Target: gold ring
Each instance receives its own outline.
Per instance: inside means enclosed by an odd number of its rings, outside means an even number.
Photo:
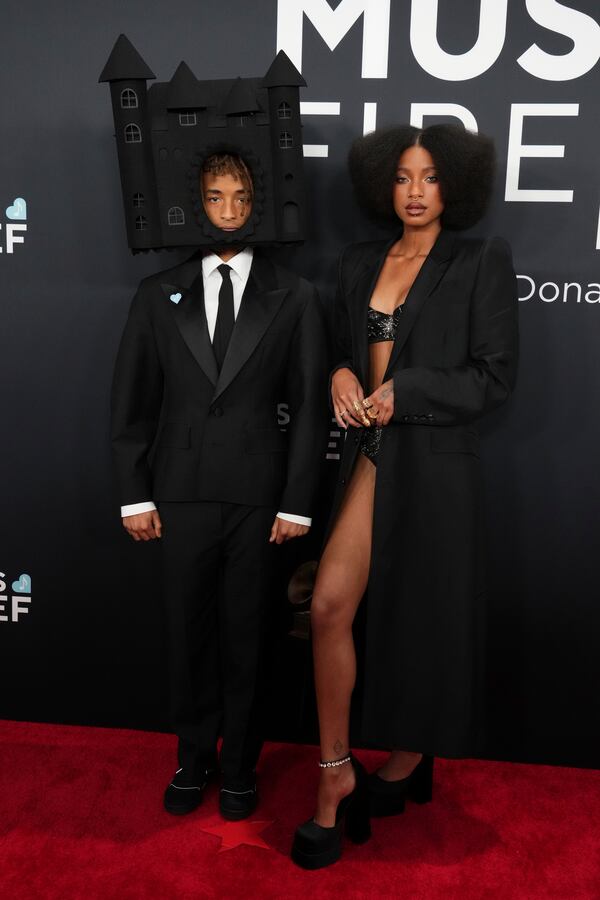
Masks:
[[[378,416],[379,412],[373,408],[369,407],[366,411],[366,415],[372,420],[376,420]]]
[[[363,410],[361,406],[361,405],[358,401],[354,401],[353,403],[353,407],[358,414],[362,416]]]
[[[367,409],[373,406],[372,400],[371,402],[369,398],[364,398],[362,402],[363,408]]]

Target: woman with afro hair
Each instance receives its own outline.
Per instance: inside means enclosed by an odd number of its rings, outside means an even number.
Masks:
[[[359,203],[371,216],[393,224],[392,239],[353,245],[342,254],[333,322],[337,350],[330,391],[336,420],[346,435],[331,523],[313,594],[311,618],[321,746],[321,772],[314,818],[297,828],[291,857],[302,867],[319,868],[339,859],[343,824],[350,839],[360,843],[370,836],[369,817],[402,813],[407,799],[423,804],[432,798],[433,757],[473,757],[481,747],[484,612],[483,531],[477,420],[509,398],[515,382],[517,358],[517,292],[509,245],[501,238],[479,239],[459,234],[482,218],[489,202],[494,174],[493,142],[457,126],[436,125],[422,130],[409,126],[382,129],[354,141],[349,156],[350,173]],[[352,623],[365,591],[367,595],[360,741],[391,752],[383,765],[369,777],[349,749],[349,715],[356,670]]]

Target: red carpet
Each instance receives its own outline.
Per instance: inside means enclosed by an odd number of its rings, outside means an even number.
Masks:
[[[411,900],[470,900],[474,898],[545,898],[600,898],[600,773],[595,771],[477,761],[437,761],[433,804],[421,807],[410,804],[404,816],[373,822],[373,840],[361,847],[346,845],[343,860],[328,869],[310,873],[297,869],[287,856],[295,824],[309,816],[318,772],[316,748],[274,744],[266,746],[260,766],[262,803],[246,823],[223,823],[217,812],[217,791],[212,786],[199,810],[183,818],[171,817],[161,809],[162,790],[173,771],[175,739],[154,733],[0,722],[0,896],[5,900],[195,900],[202,898],[405,898]],[[373,768],[380,755],[362,752],[361,759]]]

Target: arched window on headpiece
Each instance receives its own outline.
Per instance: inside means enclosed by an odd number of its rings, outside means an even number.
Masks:
[[[294,234],[300,230],[300,226],[299,209],[297,204],[291,201],[284,204],[283,213],[283,227],[285,232],[289,234]]]
[[[145,206],[145,198],[143,193],[137,192],[133,194],[133,204],[134,208],[139,208]]]
[[[286,102],[284,101],[279,104],[277,112],[278,118],[283,119],[290,119],[292,116],[292,107]]]
[[[135,91],[129,88],[122,90],[120,97],[121,103],[121,107],[128,109],[134,108],[138,108],[138,97]]]
[[[125,140],[126,143],[138,143],[142,142],[142,134],[140,129],[137,124],[130,123],[126,125],[124,130]]]
[[[169,226],[185,225],[185,216],[183,211],[181,207],[175,206],[168,209],[168,222]]]
[[[292,135],[287,132],[281,132],[279,139],[279,147],[282,149],[287,149],[292,148],[294,144]]]
[[[189,112],[185,113],[179,113],[179,122],[181,126],[193,126],[197,124],[197,117],[195,112]]]
[[[137,216],[135,220],[135,227],[136,231],[142,231],[148,229],[148,221],[145,216]]]

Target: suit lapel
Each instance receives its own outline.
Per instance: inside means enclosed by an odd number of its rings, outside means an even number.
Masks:
[[[399,317],[395,340],[383,381],[387,380],[391,375],[415,323],[427,299],[442,278],[450,261],[454,239],[450,232],[441,231],[435,243],[423,264],[409,291],[404,304],[402,313]]]
[[[218,397],[233,380],[252,354],[280,308],[288,288],[278,289],[276,285],[275,271],[271,263],[255,251],[252,267],[224,361],[216,385],[214,398]]]
[[[206,318],[202,274],[202,255],[197,255],[178,268],[175,284],[161,283],[161,288],[170,307],[180,334],[197,362],[213,385],[217,384],[218,372],[210,338]],[[179,293],[180,299],[176,300]]]

